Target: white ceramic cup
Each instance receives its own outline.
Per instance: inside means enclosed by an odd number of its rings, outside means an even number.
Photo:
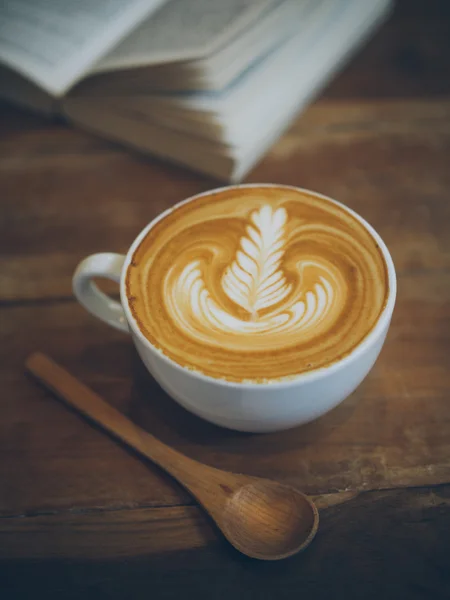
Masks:
[[[381,351],[389,326],[396,298],[396,278],[394,264],[386,246],[375,230],[361,217],[340,203],[315,192],[315,195],[337,204],[350,213],[362,223],[380,247],[388,270],[389,294],[386,305],[374,327],[352,352],[340,360],[328,366],[302,374],[289,381],[266,383],[237,383],[210,377],[182,367],[155,348],[140,330],[131,312],[126,294],[125,277],[128,266],[136,249],[152,227],[178,206],[204,195],[210,195],[211,191],[192,197],[164,212],[146,226],[133,242],[126,256],[113,253],[94,254],[84,259],[78,266],[73,277],[73,290],[78,301],[92,314],[119,330],[130,333],[137,350],[147,369],[165,391],[182,406],[193,413],[213,423],[232,429],[251,432],[266,432],[287,429],[316,419],[337,405],[353,392],[369,372]],[[97,277],[110,279],[120,284],[120,303],[100,291],[92,280]],[[237,188],[253,187],[251,185],[231,186]],[[269,187],[289,187],[268,184]]]

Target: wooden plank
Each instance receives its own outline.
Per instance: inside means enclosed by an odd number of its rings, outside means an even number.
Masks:
[[[26,305],[3,309],[0,379],[7,392],[2,401],[2,418],[0,422],[0,480],[9,482],[0,491],[0,510],[2,514],[23,514],[72,508],[175,505],[190,502],[189,496],[156,469],[141,462],[63,407],[23,374],[23,363],[27,355],[37,349],[44,350],[146,429],[193,458],[224,469],[275,478],[296,485],[310,493],[323,493],[351,489],[368,489],[450,482],[450,415],[448,410],[450,326],[450,277],[440,270],[403,274],[399,288],[399,296],[390,334],[378,363],[364,384],[343,404],[316,422],[290,431],[263,435],[252,435],[224,430],[209,424],[188,413],[164,394],[142,366],[128,337],[94,320],[73,302]]]
[[[193,549],[203,547],[222,538],[212,522],[198,506],[177,506],[157,508],[127,508],[104,510],[98,509],[61,511],[32,516],[0,517],[0,560],[15,559],[46,559],[54,557],[76,559],[98,559],[136,556]],[[322,511],[354,499],[358,494],[350,492],[313,496],[318,509]]]
[[[292,125],[289,132],[280,139],[279,147],[290,146],[288,139],[293,138],[300,145],[315,144],[324,137],[342,140],[348,142],[354,139],[372,138],[375,132],[378,136],[385,134],[392,135],[402,135],[409,134],[414,137],[428,135],[428,137],[444,135],[450,133],[450,100],[443,98],[422,100],[418,99],[356,100],[352,99],[340,100],[323,100],[315,102]]]
[[[204,514],[198,507],[182,506],[178,507],[110,510],[97,510],[90,512],[66,512],[20,518],[0,518],[0,560],[11,559],[47,559],[52,558],[89,559],[121,558],[175,551],[187,550],[206,546],[209,542],[216,542],[220,536]]]
[[[58,511],[48,514],[22,517],[0,518],[0,560],[13,559],[48,559],[54,557],[76,559],[98,559],[139,556],[199,548],[223,538],[204,511],[197,506],[179,506],[175,507],[120,509],[104,510]],[[313,497],[324,519],[331,507],[349,503],[350,507],[366,506],[369,502],[366,496],[343,492],[338,494],[322,495]],[[441,506],[450,510],[450,496],[443,487],[436,494],[416,493],[415,501],[425,507]],[[383,493],[370,493],[368,497],[373,498],[375,502],[388,497],[402,497],[411,504],[415,502],[400,493],[390,491]]]
[[[130,155],[110,150],[108,145],[93,141],[89,136],[60,127],[41,131],[18,132],[1,141],[0,194],[2,198],[2,217],[0,221],[0,300],[4,302],[71,297],[71,276],[78,261],[89,253],[108,250],[124,252],[142,227],[160,212],[181,199],[218,184],[167,166],[139,161]],[[334,196],[362,214],[378,229],[390,247],[399,271],[428,268],[450,269],[450,244],[445,225],[450,218],[450,208],[447,198],[450,182],[447,157],[450,151],[450,101],[404,102],[383,103],[323,102],[311,108],[274,147],[271,153],[251,175],[248,181],[269,181],[299,185]]]
[[[305,597],[318,599],[335,598],[400,599],[417,600],[427,598],[446,600],[450,591],[450,574],[448,561],[450,520],[450,490],[449,486],[430,490],[407,490],[363,494],[349,502],[321,511],[321,527],[315,540],[307,551],[286,561],[271,563],[248,560],[237,553],[219,536],[199,509],[192,507],[132,510],[0,520],[0,574],[3,578],[2,591],[6,598],[32,598],[36,589],[47,598],[148,598],[152,599],[190,597],[210,599],[241,598],[293,598],[297,589]]]

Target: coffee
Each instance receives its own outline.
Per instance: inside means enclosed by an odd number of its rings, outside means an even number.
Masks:
[[[130,309],[142,333],[155,347],[178,364],[212,377],[238,382],[246,381],[263,382],[285,379],[332,364],[352,352],[374,327],[386,303],[389,290],[387,268],[378,244],[359,220],[340,205],[315,194],[283,186],[253,186],[219,190],[178,205],[150,229],[135,251],[126,274],[126,288]]]

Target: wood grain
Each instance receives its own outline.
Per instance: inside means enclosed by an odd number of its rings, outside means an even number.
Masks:
[[[361,388],[339,408],[313,424],[284,433],[259,436],[228,432],[197,420],[164,395],[143,369],[128,338],[96,322],[72,301],[70,279],[77,261],[88,253],[106,250],[124,251],[141,228],[161,210],[190,195],[217,185],[214,181],[124,150],[56,122],[52,123],[6,107],[0,108],[0,410],[0,515],[0,596],[6,600],[34,597],[37,589],[48,598],[208,598],[293,598],[297,593],[314,598],[441,600],[449,598],[449,486],[419,489],[410,486],[450,482],[450,412],[448,407],[450,338],[450,237],[449,233],[450,153],[450,8],[447,0],[398,0],[393,17],[249,175],[248,181],[273,181],[313,188],[341,200],[359,212],[378,229],[391,250],[399,275],[399,296],[388,340],[375,369]],[[87,426],[41,391],[23,374],[24,357],[38,348],[51,354],[137,423],[187,455],[214,466],[277,479],[320,495],[321,531],[307,554],[270,569],[257,567],[231,554],[179,485]],[[408,489],[370,492],[364,490],[399,486]]]
[[[0,529],[2,541],[0,545],[0,559],[81,559],[94,560],[145,556],[198,548],[211,545],[224,546],[221,536],[200,508],[192,506],[121,509],[114,510],[64,511],[18,519],[0,519]],[[350,543],[348,538],[361,533],[361,528],[372,528],[371,522],[374,516],[378,521],[391,520],[399,527],[410,522],[424,523],[427,518],[436,522],[450,504],[450,486],[441,486],[432,491],[417,489],[409,494],[407,490],[392,490],[380,492],[366,492],[355,497],[347,496],[344,505],[337,496],[315,496],[317,505],[322,507],[320,531],[311,549],[317,546],[328,546],[332,540],[344,535],[344,544]],[[387,513],[378,515],[379,506],[387,507]],[[351,530],[359,519],[359,533]],[[383,535],[396,537],[384,527]],[[345,515],[351,515],[345,525]],[[443,522],[442,535],[446,531]]]
[[[47,599],[74,598],[120,598],[153,599],[180,598],[184,594],[204,600],[234,598],[290,599],[301,591],[302,596],[323,600],[331,598],[406,600],[447,600],[450,590],[450,575],[448,556],[448,532],[450,528],[450,487],[446,486],[432,490],[411,490],[365,493],[345,504],[333,506],[321,512],[321,531],[307,552],[280,563],[263,563],[243,559],[219,538],[199,509],[192,507],[103,511],[84,514],[60,514],[20,519],[0,519],[2,542],[0,546],[2,589],[6,598],[31,598],[31,590],[45,590]]]
[[[11,559],[49,559],[53,558],[74,559],[107,559],[144,556],[197,548],[206,546],[212,543],[221,543],[222,539],[217,530],[198,506],[175,506],[173,507],[113,508],[106,511],[100,508],[88,509],[53,510],[46,514],[15,518],[0,518],[0,560]],[[322,511],[354,499],[358,494],[349,492],[315,496],[314,501]]]

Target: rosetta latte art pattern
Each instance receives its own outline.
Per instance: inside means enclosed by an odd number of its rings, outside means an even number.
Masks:
[[[272,188],[260,188],[260,193],[241,193],[240,197],[215,197],[208,202],[200,199],[179,207],[152,229],[136,253],[128,274],[128,288],[131,308],[145,335],[161,350],[181,364],[213,376],[239,381],[281,379],[328,364],[349,352],[370,330],[383,307],[387,288],[384,262],[372,238],[358,221],[337,205],[296,192],[284,190],[274,196]]]
[[[333,303],[333,285],[322,275],[312,290],[298,290],[294,297],[291,293],[293,284],[288,284],[281,268],[281,260],[284,254],[286,211],[283,207],[274,211],[269,205],[265,205],[251,215],[251,224],[247,226],[247,235],[240,240],[240,247],[231,266],[226,269],[221,281],[225,294],[247,312],[247,318],[239,318],[222,308],[209,292],[202,278],[201,263],[194,260],[184,268],[172,289],[167,285],[166,290],[173,313],[179,321],[179,326],[206,340],[211,337],[210,331],[220,331],[224,333],[246,335],[250,338],[257,334],[275,341],[278,334],[299,334],[303,330],[313,327],[327,316]],[[320,267],[307,262],[304,266]]]

